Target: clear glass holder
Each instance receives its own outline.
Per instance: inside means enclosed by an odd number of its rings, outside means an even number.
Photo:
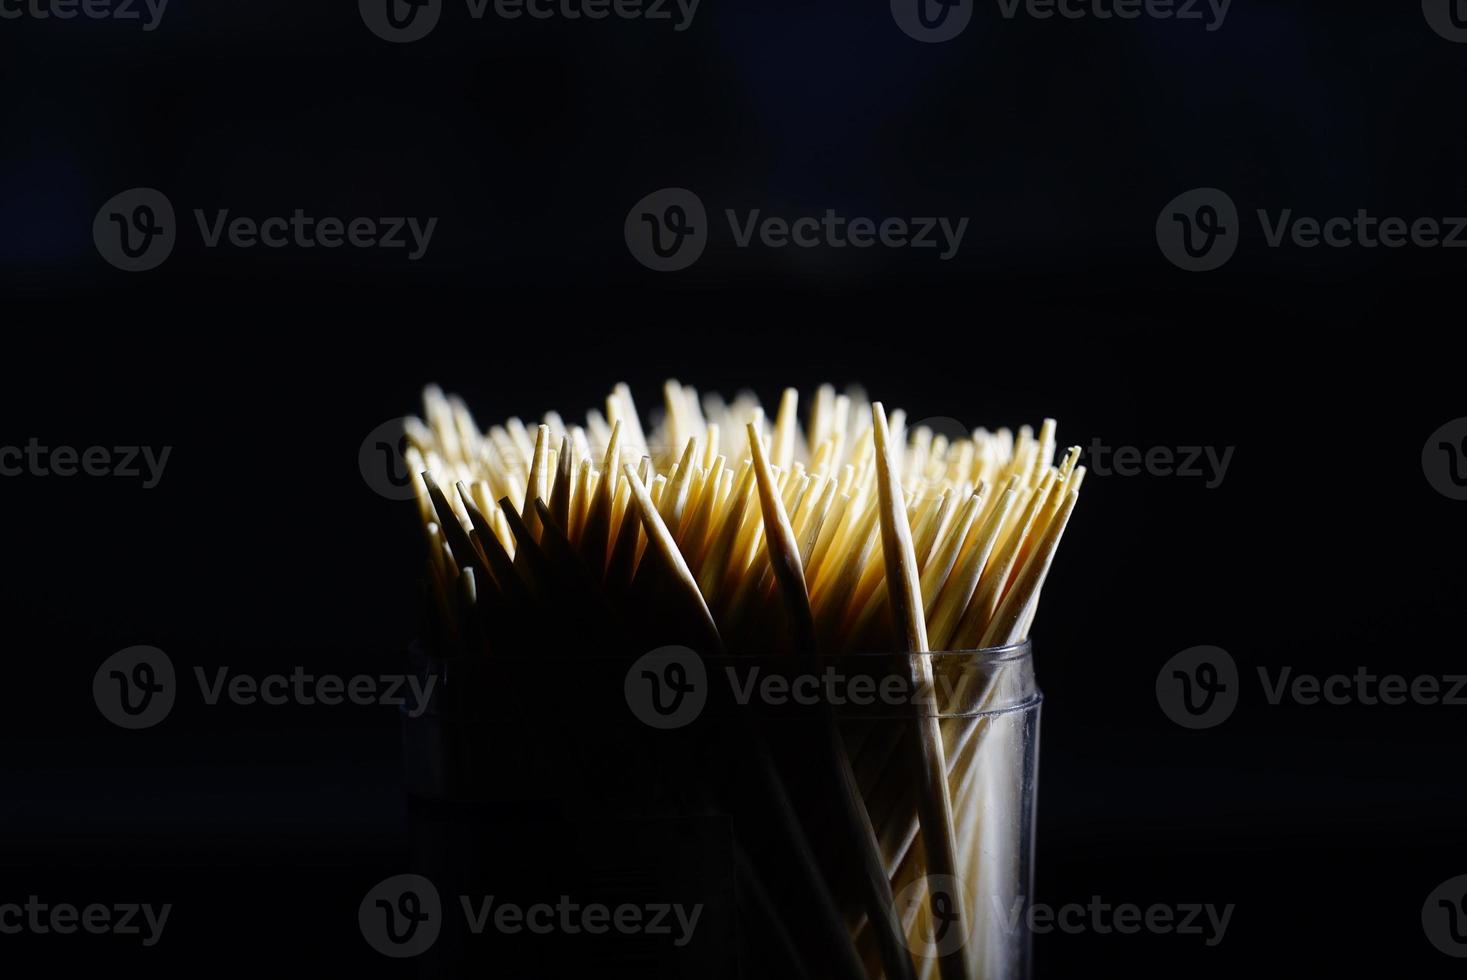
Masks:
[[[419,716],[403,715],[407,790],[436,806],[473,805],[592,817],[606,827],[690,817],[728,819],[733,849],[727,874],[738,897],[736,942],[708,959],[737,965],[735,975],[761,976],[796,967],[811,977],[859,975],[1028,980],[1032,970],[1029,904],[1032,889],[1041,694],[1035,682],[1029,642],[990,650],[813,658],[732,656],[706,657],[676,646],[629,658],[547,650],[528,656],[457,662],[412,655],[417,671],[436,677],[433,700]],[[943,765],[945,799],[922,774]],[[546,830],[546,840],[526,847],[555,847],[557,831]]]

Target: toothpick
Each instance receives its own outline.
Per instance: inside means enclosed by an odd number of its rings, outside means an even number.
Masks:
[[[893,620],[897,627],[905,650],[915,655],[928,650],[919,575],[900,485],[891,463],[887,419],[879,401],[872,406],[882,543]],[[959,877],[955,836],[940,723],[936,715],[917,718],[917,740],[921,763],[919,801],[920,822],[930,875],[947,876],[950,881]],[[968,973],[962,947],[940,958],[943,980],[963,980]],[[932,665],[927,657],[913,657],[913,679],[919,692],[933,691]],[[967,913],[961,893],[952,896],[955,925],[966,936]]]
[[[710,651],[717,652],[723,648],[718,628],[698,586],[681,553],[653,503],[649,492],[628,463],[622,468],[631,490],[633,505],[637,511],[648,539],[648,550],[656,553],[671,571],[674,584],[690,609],[694,610],[705,629]]]

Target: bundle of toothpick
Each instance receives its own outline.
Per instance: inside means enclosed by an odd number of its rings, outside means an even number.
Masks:
[[[1077,446],[1058,456],[1054,420],[1034,429],[934,433],[854,391],[818,388],[802,424],[797,392],[785,390],[771,418],[751,394],[728,401],[669,380],[658,411],[645,420],[622,384],[577,425],[552,412],[536,425],[514,418],[482,430],[461,400],[429,387],[423,417],[406,423],[405,462],[415,475],[426,542],[429,647],[442,660],[516,656],[545,643],[547,628],[615,642],[629,651],[680,642],[710,657],[765,655],[811,658],[1007,647],[1028,638],[1044,583],[1084,479]],[[1013,977],[1016,953],[1003,941],[1012,899],[1024,897],[1005,852],[1016,848],[1013,746],[987,734],[987,718],[925,714],[900,725],[850,730],[827,715],[796,754],[752,728],[746,734],[762,808],[808,898],[814,938],[772,939],[793,970],[808,975],[969,978]],[[968,941],[929,958],[913,953],[940,912]],[[813,802],[792,792],[791,764],[823,787]],[[778,893],[754,859],[748,871],[747,890],[765,897]],[[915,687],[933,688],[931,657],[908,657]],[[954,878],[968,883],[942,900],[923,883]],[[978,712],[1001,693],[995,684],[978,698]],[[914,891],[920,900],[897,907],[892,896]],[[779,913],[763,924],[780,930]]]

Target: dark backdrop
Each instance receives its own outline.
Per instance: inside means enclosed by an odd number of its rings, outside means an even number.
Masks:
[[[1237,903],[1227,938],[1053,934],[1037,939],[1038,976],[1384,972],[1431,978],[1459,972],[1422,934],[1421,905],[1440,882],[1467,871],[1460,707],[1267,706],[1254,668],[1448,674],[1460,668],[1462,505],[1435,492],[1421,470],[1422,444],[1462,410],[1455,251],[1265,248],[1255,222],[1224,269],[1189,275],[1165,261],[1153,232],[1162,205],[1193,186],[1225,188],[1240,207],[1421,217],[1467,213],[1459,111],[1467,49],[1432,34],[1415,5],[1234,3],[1226,24],[1008,21],[981,4],[961,38],[922,46],[897,31],[884,4],[704,2],[689,31],[639,22],[471,23],[453,6],[429,39],[392,47],[367,32],[352,5],[174,3],[155,32],[109,22],[1,20],[0,229],[6,331],[0,445],[172,445],[162,482],[21,477],[0,480],[8,675],[0,804],[0,900],[174,902],[165,940],[147,951],[117,937],[0,937],[0,961],[188,973],[329,970],[405,975],[362,943],[354,913],[363,890],[407,861],[397,722],[393,711],[181,707],[158,729],[122,733],[100,718],[87,691],[99,662],[131,643],[163,647],[178,664],[347,673],[397,670],[415,627],[419,547],[411,507],[376,496],[356,469],[359,443],[379,423],[412,410],[426,381],[463,393],[481,420],[587,408],[623,379],[649,404],[664,377],[722,390],[853,381],[908,413],[997,426],[1058,417],[1062,443],[1236,447],[1226,481],[1093,475],[1051,576],[1035,637],[1045,694],[1037,896],[1042,902]],[[963,249],[948,263],[924,253],[736,250],[723,235],[690,270],[657,275],[632,261],[620,230],[633,201],[664,186],[686,186],[720,209],[971,217]],[[178,210],[440,217],[423,260],[348,251],[209,251],[187,236],[160,269],[128,276],[99,259],[90,230],[103,201],[134,185],[163,189]],[[1185,732],[1158,709],[1153,684],[1167,658],[1199,643],[1226,647],[1245,674],[1243,703],[1221,727]]]

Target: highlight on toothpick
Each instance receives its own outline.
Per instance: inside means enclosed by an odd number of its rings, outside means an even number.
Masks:
[[[624,383],[576,423],[551,410],[538,424],[516,417],[481,429],[462,400],[430,386],[424,394],[424,417],[408,420],[406,454],[428,543],[430,589],[444,615],[442,640],[457,654],[473,646],[487,654],[510,640],[491,621],[465,635],[462,604],[508,611],[538,599],[583,602],[579,615],[616,617],[633,610],[637,581],[646,578],[666,587],[657,600],[673,606],[709,652],[770,651],[812,641],[823,655],[895,649],[960,650],[1008,645],[1026,639],[1034,621],[1042,588],[1085,477],[1075,446],[1056,461],[1056,425],[977,431],[961,439],[905,426],[905,414],[828,385],[820,387],[802,421],[798,393],[785,389],[772,416],[749,393],[727,400],[669,380],[657,411],[644,420]],[[810,622],[790,631],[792,565],[801,572]]]

